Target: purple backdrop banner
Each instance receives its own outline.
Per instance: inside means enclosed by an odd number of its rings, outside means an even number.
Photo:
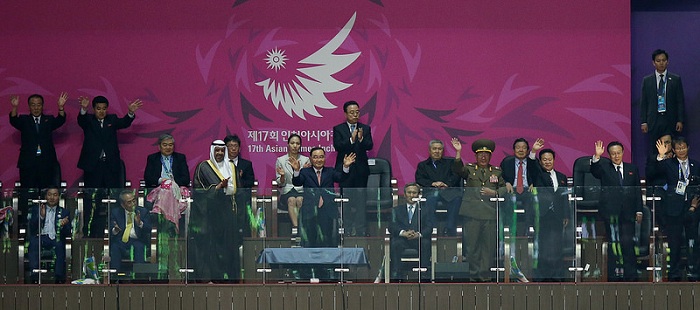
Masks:
[[[243,0],[194,2],[181,0],[148,2],[129,0],[114,2],[47,3],[23,2],[6,3],[0,15],[0,99],[5,110],[10,111],[9,95],[21,95],[20,113],[28,113],[26,97],[35,92],[45,96],[45,112],[55,115],[57,96],[63,91],[69,92],[68,121],[54,136],[65,179],[74,185],[83,173],[76,166],[83,135],[76,121],[79,108],[77,97],[104,95],[110,100],[109,112],[124,115],[128,101],[139,98],[145,102],[133,125],[119,134],[122,153],[131,181],[141,180],[146,156],[157,151],[156,140],[161,133],[172,133],[176,139],[176,150],[187,155],[191,167],[208,157],[210,142],[232,132],[244,139],[242,156],[251,159],[261,187],[269,188],[274,172],[274,159],[286,152],[286,139],[291,132],[301,133],[304,146],[321,146],[332,152],[332,126],[345,120],[341,105],[350,99],[361,103],[361,121],[372,126],[375,147],[369,156],[389,158],[400,185],[412,180],[416,164],[428,156],[428,140],[437,138],[447,142],[446,155],[454,154],[448,139],[458,137],[467,144],[480,137],[495,139],[497,147],[492,163],[496,164],[511,151],[514,138],[545,138],[547,146],[557,150],[558,168],[569,175],[575,158],[593,153],[595,140],[630,142],[630,1],[506,1],[497,3],[466,1],[287,1]],[[4,116],[0,121],[0,181],[16,181],[19,135]],[[474,161],[468,151],[464,160]]]

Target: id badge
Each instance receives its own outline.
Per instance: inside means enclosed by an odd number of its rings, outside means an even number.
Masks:
[[[659,97],[658,95],[658,103],[657,112],[666,112],[666,107],[665,96],[660,95]]]
[[[687,184],[686,182],[679,181],[677,184],[675,192],[679,195],[685,195]]]

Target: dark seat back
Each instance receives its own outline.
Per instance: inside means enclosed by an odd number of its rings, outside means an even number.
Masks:
[[[574,164],[573,173],[574,196],[583,198],[583,201],[577,201],[576,205],[578,210],[589,210],[594,211],[599,209],[599,204],[601,189],[601,182],[590,173],[590,166],[591,156],[585,156],[577,159]],[[609,162],[608,158],[601,157],[601,164]]]
[[[370,164],[369,168],[370,172],[367,185],[367,210],[389,209],[393,206],[394,196],[393,198],[392,177],[392,172],[390,163],[386,159],[380,158],[369,159]]]

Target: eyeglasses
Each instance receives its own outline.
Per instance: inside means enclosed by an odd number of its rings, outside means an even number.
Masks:
[[[360,113],[360,111],[358,110],[353,110],[355,111],[350,111],[346,112],[347,114],[354,115],[359,115]]]

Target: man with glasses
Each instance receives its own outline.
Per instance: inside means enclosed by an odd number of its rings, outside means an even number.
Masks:
[[[129,256],[129,252],[133,251],[133,261],[136,263],[145,263],[145,256],[146,246],[150,244],[151,225],[148,211],[143,207],[137,207],[134,193],[130,190],[124,190],[119,194],[120,202],[120,206],[112,208],[110,215],[110,247],[111,268],[115,269],[119,272],[123,272],[122,265],[122,259]]]
[[[699,206],[700,199],[697,195],[697,183],[700,179],[700,164],[695,160],[689,158],[689,147],[687,141],[684,137],[674,137],[671,146],[666,145],[663,140],[658,140],[656,145],[658,152],[655,163],[648,172],[649,175],[665,180],[666,185],[665,192],[662,196],[663,200],[663,206],[661,210],[664,220],[664,230],[668,237],[668,242],[670,250],[670,268],[668,272],[669,281],[681,281],[685,273],[684,267],[681,263],[681,248],[684,242],[684,234],[689,246],[687,264],[691,273],[697,274],[697,250],[693,249],[694,242],[690,240],[697,240],[698,230],[698,223],[696,210]],[[672,147],[675,157],[670,157],[666,155]]]
[[[235,199],[237,206],[237,213],[238,223],[242,223],[238,232],[244,237],[251,236],[251,228],[249,214],[253,214],[256,210],[252,210],[252,189],[255,183],[255,177],[252,162],[241,157],[241,139],[236,135],[228,135],[223,140],[226,145],[228,154],[227,160],[235,165],[237,172],[235,178],[237,186],[237,190],[235,194]]]

